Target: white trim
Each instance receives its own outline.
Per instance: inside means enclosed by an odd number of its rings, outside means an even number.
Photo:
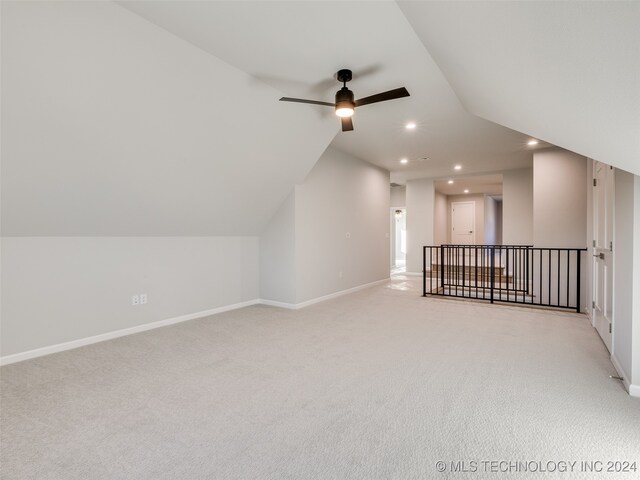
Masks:
[[[291,309],[297,309],[296,304],[282,302],[264,299],[261,299],[257,301],[259,304],[276,307],[280,308]]]
[[[289,309],[299,309],[317,303],[368,288],[378,284],[387,282],[389,278],[380,280],[340,291],[296,304],[275,301],[263,299],[256,299],[171,318],[148,323],[84,338],[13,354],[0,357],[0,366],[19,362],[80,347],[89,345],[170,325],[208,316],[253,305],[260,304]]]
[[[640,398],[640,385],[630,384],[628,389],[630,396]]]
[[[336,292],[323,296],[303,302],[296,304],[295,308],[297,309],[306,307],[311,305],[317,303],[332,299],[341,296],[352,293],[372,287],[379,284],[385,283],[389,281],[389,277],[383,279],[354,287]]]
[[[336,292],[299,303],[295,304],[275,301],[260,298],[259,303],[265,305],[296,310],[321,302],[352,293],[384,283],[388,282],[390,278],[385,278],[383,279],[354,287]]]
[[[400,272],[393,275],[400,275],[413,276],[417,276],[422,277],[423,275],[423,273],[419,272]]]
[[[0,357],[0,365],[6,365],[51,354],[73,349],[92,344],[154,329],[216,314],[261,303],[261,301],[257,299],[247,301],[215,308],[203,311],[148,323],[80,339],[61,343],[14,354]]]
[[[629,378],[616,357],[613,353],[610,358],[613,365],[619,376],[622,377],[623,384],[626,390],[632,395],[631,391],[632,389],[631,387],[637,388],[638,387],[630,384]],[[640,391],[633,395],[636,396],[640,396]]]

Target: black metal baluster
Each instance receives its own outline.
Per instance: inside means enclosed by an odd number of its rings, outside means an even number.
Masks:
[[[496,262],[495,247],[491,247],[491,303],[493,303],[493,292],[495,285],[495,274]]]
[[[540,275],[538,275],[538,277],[540,281],[540,288],[538,291],[538,295],[540,298],[539,297],[538,302],[541,306],[542,304],[542,251],[540,248],[538,251],[539,255],[538,259],[540,260]]]
[[[478,250],[477,245],[474,250],[474,255],[475,275],[475,297],[477,300],[478,296]]]
[[[571,251],[567,251],[567,266],[566,287],[567,292],[566,297],[566,306],[569,307],[570,305],[570,263]]]
[[[509,249],[507,246],[506,253],[506,274],[505,272],[506,280],[506,285],[507,301],[509,301],[509,274]]]
[[[551,254],[552,250],[548,250],[548,304],[551,304]]]
[[[557,299],[556,301],[559,306],[560,304],[560,290],[561,284],[560,286],[561,280],[561,250],[558,249],[557,252]]]
[[[440,245],[440,255],[441,259],[440,266],[440,270],[441,284],[442,294],[444,295],[445,291],[444,288],[445,266],[445,249],[444,245]]]
[[[580,310],[581,306],[580,304],[581,282],[581,251],[579,250],[576,252],[577,256],[577,263],[576,286],[577,289],[576,294],[576,312],[580,314]]]
[[[427,247],[423,245],[423,292],[423,296],[426,296],[426,251]]]

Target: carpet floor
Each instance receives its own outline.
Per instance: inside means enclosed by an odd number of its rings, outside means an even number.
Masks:
[[[397,277],[384,284],[295,311],[263,306],[254,306],[15,364],[1,368],[1,479],[319,479],[572,478],[640,478],[640,400],[629,396],[618,381],[608,378],[615,373],[606,349],[585,316],[575,314],[420,297],[417,278]],[[637,471],[614,473],[625,466],[614,462],[636,462]]]

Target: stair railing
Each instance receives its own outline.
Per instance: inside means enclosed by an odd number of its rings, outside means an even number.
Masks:
[[[581,288],[581,257],[586,248],[542,248],[529,245],[466,245],[445,244],[437,246],[423,246],[423,296],[438,295],[478,299],[491,302],[514,303],[545,307],[574,309],[580,312]]]

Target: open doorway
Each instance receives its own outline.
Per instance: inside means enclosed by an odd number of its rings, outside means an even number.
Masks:
[[[502,245],[502,194],[503,178],[501,174],[483,175],[446,178],[434,181],[435,192],[434,205],[434,244],[477,245]]]
[[[391,248],[391,274],[406,272],[406,208],[402,207],[391,208],[391,240],[390,244]]]

